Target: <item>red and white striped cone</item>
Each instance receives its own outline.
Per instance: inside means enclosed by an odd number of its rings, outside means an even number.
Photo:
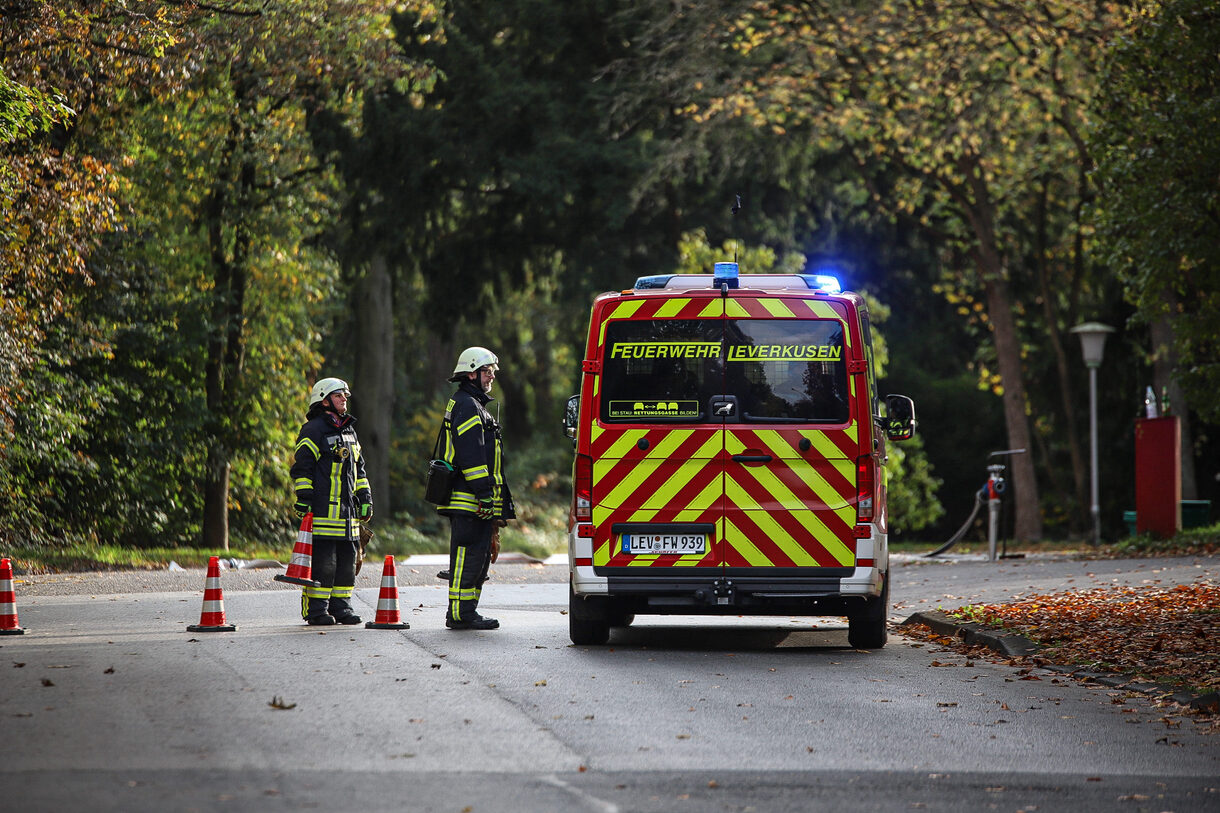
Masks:
[[[402,622],[398,605],[398,595],[396,583],[396,570],[393,555],[386,555],[375,618],[376,619],[365,624],[366,628],[375,629],[409,629],[409,624]]]
[[[187,630],[193,632],[210,632],[235,631],[238,627],[227,624],[223,603],[223,594],[220,585],[220,574],[219,557],[213,556],[209,561],[201,616],[199,625],[188,625]]]
[[[19,624],[14,591],[12,582],[13,576],[11,562],[9,558],[2,558],[0,562],[0,635],[18,635],[27,632]]]
[[[277,574],[273,580],[305,586],[319,586],[321,583],[311,578],[312,564],[312,513],[307,513],[302,520],[290,563],[285,574]]]

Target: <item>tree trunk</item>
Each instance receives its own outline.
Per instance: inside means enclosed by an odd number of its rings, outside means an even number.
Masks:
[[[251,236],[242,214],[248,212],[256,174],[253,161],[239,159],[246,134],[240,123],[240,113],[234,113],[222,155],[221,165],[203,210],[203,226],[208,237],[209,255],[214,284],[205,365],[206,404],[210,417],[208,423],[208,458],[204,475],[205,502],[202,535],[204,546],[229,550],[228,502],[234,429],[232,424],[233,394],[238,388],[245,355],[244,306],[249,277],[246,264],[249,260]],[[233,163],[241,161],[234,178]],[[235,216],[236,222],[231,224],[227,220]],[[230,227],[233,237],[227,237]]]
[[[976,241],[973,250],[979,276],[984,288],[986,302],[1003,390],[1002,399],[1009,448],[1025,450],[998,461],[1008,466],[1014,488],[1015,525],[1014,534],[1018,542],[1034,542],[1042,540],[1042,520],[1026,408],[1027,400],[1023,381],[1020,344],[1002,258],[995,230],[995,209],[977,156],[963,156],[959,161],[966,183],[949,189],[962,204]]]
[[[388,517],[391,504],[389,468],[392,417],[394,405],[394,368],[393,283],[385,257],[378,252],[371,260],[354,288],[354,312],[356,339],[353,390],[353,412],[359,420],[358,429],[374,503],[382,517]]]
[[[997,356],[997,362],[1003,386],[1002,404],[1010,449],[1024,449],[1025,453],[1011,455],[1004,463],[1010,467],[1014,489],[1015,517],[1015,537],[1017,541],[1029,542],[1040,541],[1042,537],[1042,523],[1038,490],[1034,469],[1026,407],[1026,398],[1021,371],[1020,346],[1016,333],[1011,300],[1007,284],[997,272],[984,273],[987,304]]]
[[[229,550],[228,523],[228,496],[231,465],[226,451],[218,444],[214,444],[208,451],[207,472],[205,479],[204,498],[204,517],[202,533],[202,546],[207,549]]]

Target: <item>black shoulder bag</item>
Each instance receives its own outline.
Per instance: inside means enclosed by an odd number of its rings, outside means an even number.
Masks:
[[[429,503],[436,505],[447,505],[450,501],[453,486],[454,472],[453,466],[441,457],[441,440],[449,425],[449,419],[445,418],[438,432],[433,452],[426,475],[424,499]]]

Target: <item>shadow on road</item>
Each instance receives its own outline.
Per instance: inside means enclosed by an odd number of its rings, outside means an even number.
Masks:
[[[631,647],[654,650],[716,652],[741,652],[782,650],[819,650],[836,651],[849,650],[846,628],[806,629],[796,630],[762,626],[698,627],[651,624],[612,629],[609,646],[620,648]]]

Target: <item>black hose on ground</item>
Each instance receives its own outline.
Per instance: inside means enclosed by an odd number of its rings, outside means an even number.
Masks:
[[[966,521],[952,537],[940,547],[924,556],[928,558],[937,556],[947,551],[963,537],[973,522],[983,502],[983,497],[987,490],[985,487],[976,492],[974,508]]]

